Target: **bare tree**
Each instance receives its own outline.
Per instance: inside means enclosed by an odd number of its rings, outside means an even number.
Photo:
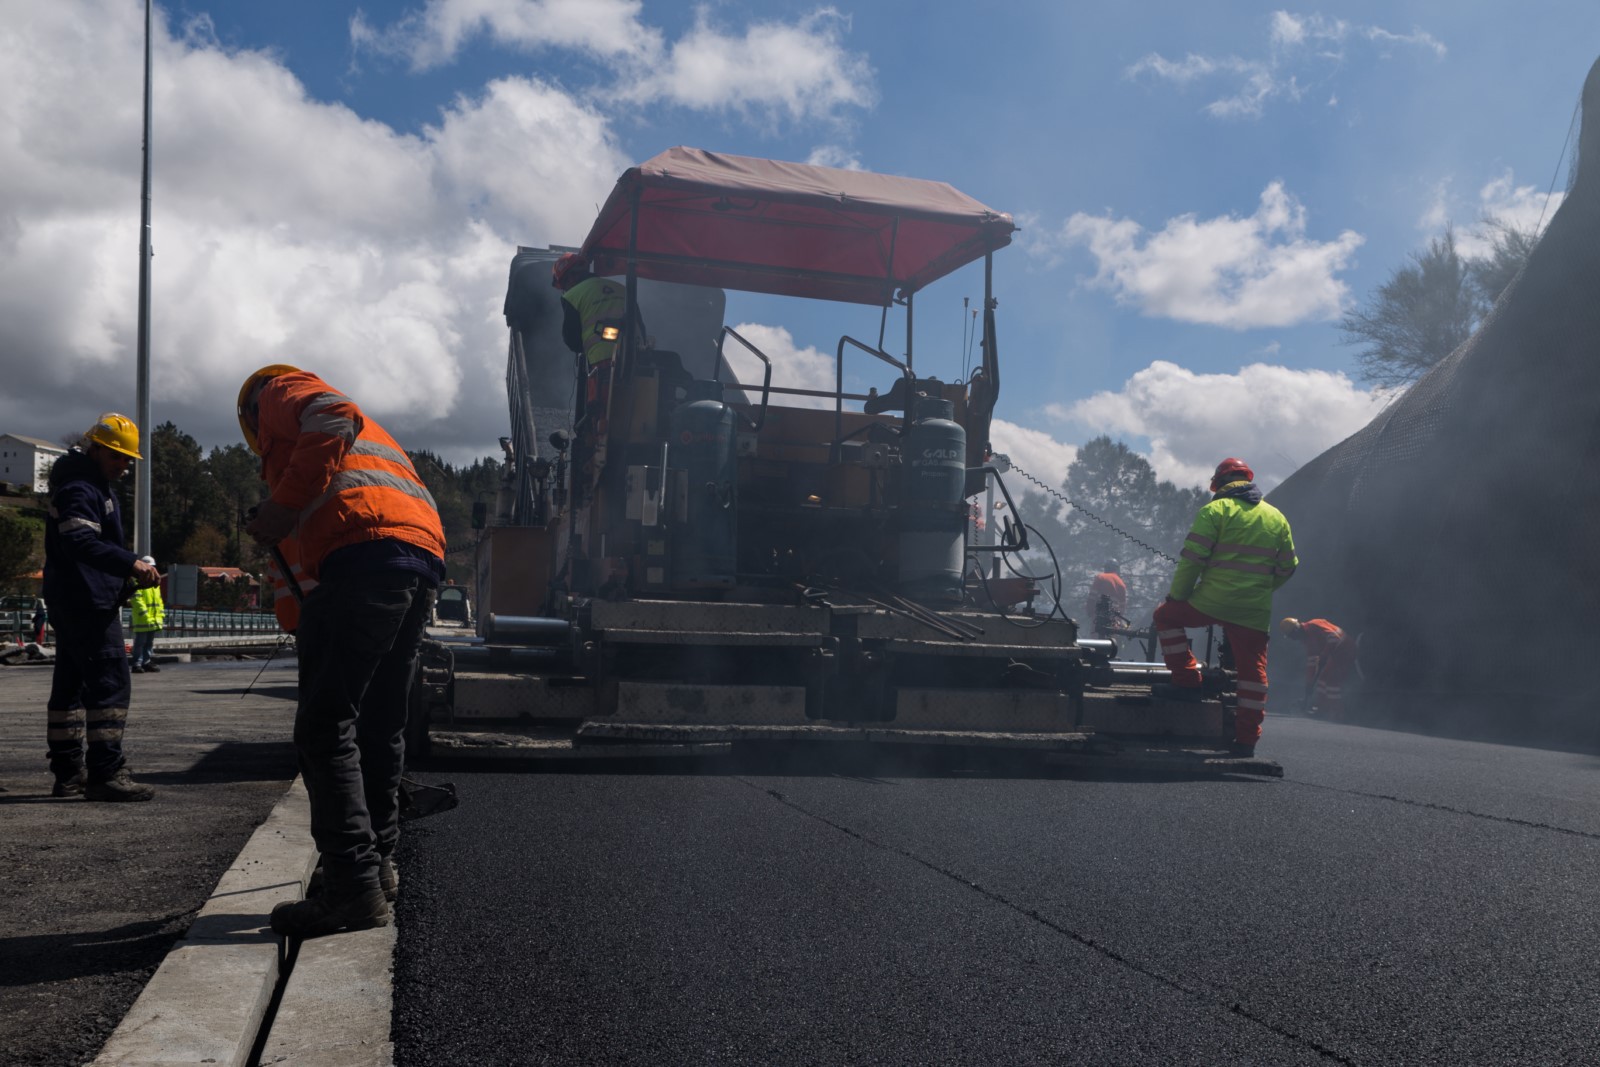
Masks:
[[[1447,227],[1443,237],[1432,239],[1425,251],[1412,254],[1410,262],[1393,273],[1388,282],[1375,291],[1364,306],[1345,315],[1340,324],[1346,344],[1366,346],[1356,356],[1362,378],[1382,387],[1399,387],[1416,380],[1470,337],[1523,267],[1538,239],[1538,233],[1493,215],[1484,217],[1478,236],[1487,238],[1492,248],[1486,256],[1464,258],[1457,249],[1453,228]]]
[[[1366,306],[1346,314],[1340,324],[1347,344],[1366,346],[1357,356],[1362,378],[1383,387],[1398,387],[1415,380],[1468,339],[1481,317],[1481,305],[1468,263],[1457,251],[1453,228],[1447,228],[1443,237],[1430,240],[1427,251],[1411,255],[1411,263],[1396,270],[1389,280],[1375,292]]]
[[[1485,310],[1493,308],[1501,295],[1521,270],[1538,240],[1538,230],[1524,229],[1498,216],[1488,215],[1482,221],[1482,235],[1489,238],[1493,247],[1488,256],[1469,261],[1469,270],[1473,284]]]

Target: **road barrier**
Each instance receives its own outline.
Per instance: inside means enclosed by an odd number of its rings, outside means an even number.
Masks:
[[[275,616],[271,611],[208,611],[181,608],[167,610],[160,636],[164,638],[276,635],[279,627]],[[7,644],[32,641],[34,636],[33,613],[29,611],[0,612],[0,638]],[[133,635],[130,612],[124,608],[122,618],[125,638],[131,641]],[[45,645],[54,644],[53,633],[47,625]]]

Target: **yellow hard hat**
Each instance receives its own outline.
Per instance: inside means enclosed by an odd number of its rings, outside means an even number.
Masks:
[[[286,374],[299,372],[300,368],[286,364],[273,364],[261,368],[246,378],[242,385],[237,398],[236,410],[242,434],[252,452],[260,455],[253,419],[253,413],[247,418],[246,406],[252,392],[258,384],[265,380]]]
[[[139,431],[132,420],[118,413],[105,413],[85,434],[86,440],[135,459],[143,460],[139,450]]]
[[[1285,617],[1280,621],[1279,626],[1280,633],[1286,636],[1296,636],[1300,633],[1301,624],[1298,619],[1291,617]]]

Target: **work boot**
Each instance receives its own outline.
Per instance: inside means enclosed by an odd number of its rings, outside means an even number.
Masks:
[[[145,668],[138,665],[131,665],[129,669],[131,674],[143,673]]]
[[[386,900],[392,903],[397,899],[399,882],[398,873],[391,857],[380,857],[379,882]],[[314,870],[307,883],[306,898],[322,895],[325,883],[325,870],[319,864]]]
[[[1251,743],[1235,741],[1230,744],[1229,749],[1229,756],[1232,758],[1254,758],[1256,746]]]
[[[144,673],[159,673],[160,668],[153,663],[148,663],[143,668]]]
[[[86,799],[92,801],[125,802],[148,801],[154,796],[155,790],[152,786],[134,782],[128,769],[124,767],[119,769],[109,778],[102,781],[88,781],[83,790]]]
[[[1170,701],[1179,702],[1197,703],[1203,701],[1204,697],[1202,688],[1198,686],[1190,687],[1164,683],[1157,683],[1152,686],[1151,692],[1153,697]]]
[[[57,777],[52,788],[52,798],[69,798],[83,795],[85,791],[86,773],[81,767],[72,775],[65,777]]]
[[[380,858],[379,877],[380,885],[386,900],[392,903],[397,899],[399,884],[399,879],[397,869],[391,857],[384,856]]]
[[[381,888],[371,888],[338,898],[322,897],[278,904],[271,912],[270,925],[274,932],[286,938],[313,938],[345,930],[361,930],[387,926],[390,921],[390,910]]]

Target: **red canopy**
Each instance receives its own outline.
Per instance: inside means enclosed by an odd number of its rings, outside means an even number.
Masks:
[[[1010,215],[995,212],[943,182],[713,153],[677,146],[626,172],[618,181],[581,248],[596,274],[616,277],[627,272],[631,231],[637,226],[635,261],[639,277],[728,289],[887,306],[897,291],[911,292],[1010,242],[1015,226]]]

